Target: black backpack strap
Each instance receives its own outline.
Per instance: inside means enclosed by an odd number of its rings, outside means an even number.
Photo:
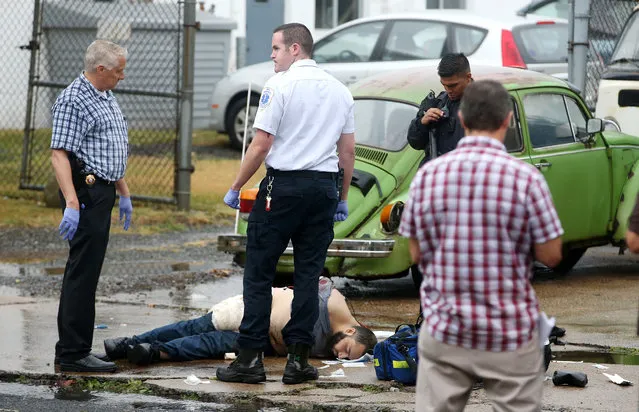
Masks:
[[[409,355],[408,349],[406,345],[402,344],[401,339],[397,344],[397,350],[402,354],[410,369],[412,374],[416,376],[417,374],[417,363],[413,357]]]

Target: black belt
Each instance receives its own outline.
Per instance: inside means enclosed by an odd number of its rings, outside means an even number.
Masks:
[[[305,170],[283,171],[270,168],[267,168],[266,176],[283,177],[293,177],[310,178],[337,179],[338,173],[334,172],[330,172],[309,170]]]

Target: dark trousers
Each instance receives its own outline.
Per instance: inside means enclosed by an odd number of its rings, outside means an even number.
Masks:
[[[115,187],[111,184],[96,183],[92,188],[80,187],[77,191],[79,202],[86,207],[80,210],[80,218],[78,228],[73,239],[69,241],[70,249],[63,280],[57,319],[59,339],[55,347],[56,356],[62,360],[73,361],[87,356],[91,352],[95,315],[95,297],[97,285],[108,244],[112,209],[115,202]],[[65,204],[64,200],[60,194],[63,211]]]
[[[217,331],[212,322],[212,314],[209,313],[198,318],[178,322],[160,327],[128,339],[127,344],[133,345],[143,343],[149,343],[156,346],[160,350],[168,354],[172,360],[181,361],[187,361],[203,359],[223,358],[225,353],[234,352],[238,349],[236,344],[238,333],[233,331]]]
[[[270,211],[266,211],[267,186],[270,174],[261,182],[258,196],[249,217],[247,236],[246,261],[243,282],[243,299],[245,307],[238,342],[240,348],[264,350],[269,346],[269,332],[272,296],[271,288],[275,275],[277,262],[291,240],[294,248],[294,295],[291,311],[291,318],[282,331],[286,346],[299,343],[311,346],[314,342],[312,331],[318,316],[318,279],[323,270],[328,247],[333,239],[333,220],[338,200],[335,174],[297,171],[299,172],[276,172],[272,183]]]

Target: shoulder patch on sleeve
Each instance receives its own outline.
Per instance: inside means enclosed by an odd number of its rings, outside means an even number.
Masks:
[[[269,87],[265,87],[263,90],[261,95],[259,104],[259,108],[266,108],[270,103],[272,99],[274,93],[273,89]]]

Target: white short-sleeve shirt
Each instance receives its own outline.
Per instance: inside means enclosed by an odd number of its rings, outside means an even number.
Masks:
[[[315,60],[305,59],[293,63],[287,71],[278,73],[268,80],[261,94],[259,106],[254,123],[254,127],[275,136],[273,144],[265,160],[266,166],[278,170],[311,170],[333,172],[338,172],[338,159],[336,151],[336,144],[342,133],[355,133],[352,95],[346,86],[317,66]]]

